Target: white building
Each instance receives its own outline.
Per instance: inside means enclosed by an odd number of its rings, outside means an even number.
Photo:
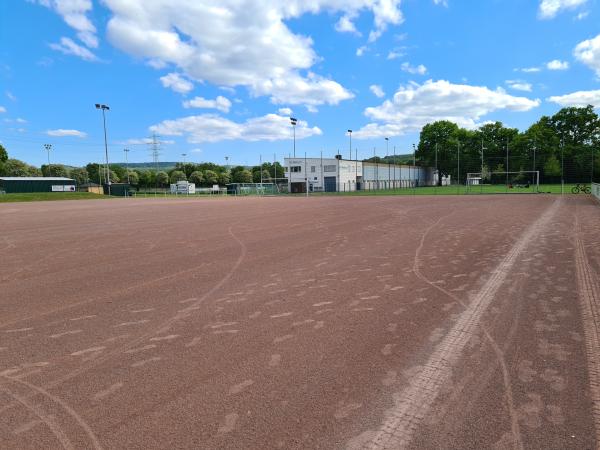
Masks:
[[[288,180],[288,186],[291,193],[317,192],[322,191],[327,192],[384,189],[409,188],[415,186],[429,185],[433,182],[432,170],[428,168],[382,163],[373,163],[342,159],[338,154],[338,158],[285,158],[285,164],[286,170],[285,175]]]

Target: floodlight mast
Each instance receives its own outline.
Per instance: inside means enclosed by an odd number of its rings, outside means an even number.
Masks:
[[[111,184],[109,164],[108,154],[107,141],[106,121],[105,118],[105,111],[110,110],[110,108],[108,105],[96,103],[95,105],[96,109],[101,109],[103,118],[104,138],[105,147],[106,169],[106,177],[108,188],[108,195],[111,196]]]
[[[349,146],[350,156],[350,160],[352,160],[352,131],[353,130],[349,129],[347,131],[349,135]]]
[[[293,127],[293,155],[295,159],[296,142],[295,144],[295,130],[297,123],[297,119],[293,117],[290,117],[290,122]]]
[[[44,147],[47,152],[48,167],[49,165],[50,167],[50,152],[52,149],[52,144],[44,144]]]

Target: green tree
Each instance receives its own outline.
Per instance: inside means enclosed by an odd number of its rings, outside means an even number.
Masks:
[[[170,182],[173,184],[177,183],[179,181],[187,181],[186,175],[183,171],[177,170],[175,170],[171,172],[170,178]]]
[[[43,176],[48,177],[69,177],[69,171],[64,165],[60,164],[51,164],[49,165],[41,165],[41,169]]]
[[[3,145],[0,144],[0,163],[5,163],[8,159],[8,154],[6,150]]]
[[[561,165],[559,159],[555,155],[551,155],[547,160],[544,165],[544,175],[551,177],[556,177],[561,175]]]
[[[159,187],[164,187],[168,185],[169,181],[169,177],[167,173],[163,171],[160,171],[156,173],[155,180]]]
[[[88,174],[85,168],[76,168],[71,170],[71,172],[70,176],[76,181],[77,185],[81,185],[87,183],[89,179],[89,178]]]
[[[130,169],[129,174],[129,182],[132,186],[136,186],[139,185],[139,176],[137,172],[135,171],[131,171]],[[127,174],[124,179],[124,181],[127,181]]]
[[[457,169],[457,151],[460,139],[460,129],[457,125],[449,121],[439,121],[425,125],[421,131],[417,154],[418,159],[427,166],[433,167],[439,171],[438,186],[442,184],[442,177],[452,174]]]
[[[2,176],[21,177],[42,176],[41,170],[33,166],[27,164],[22,161],[15,159],[8,158],[4,163],[2,169],[3,171]]]
[[[229,183],[230,183],[231,178],[230,175],[230,173],[226,171],[219,174],[218,179],[219,185],[223,186]]]
[[[252,173],[250,170],[244,169],[243,170],[235,172],[233,176],[233,182],[238,183],[252,183],[253,177]]]
[[[189,176],[189,181],[197,186],[202,186],[204,182],[204,177],[202,172],[197,170],[197,171],[192,172]]]
[[[205,184],[209,186],[211,186],[218,183],[218,175],[215,171],[211,170],[205,170],[204,173]]]
[[[117,173],[115,171],[111,170],[110,171],[110,177],[111,183],[119,183],[121,180]]]

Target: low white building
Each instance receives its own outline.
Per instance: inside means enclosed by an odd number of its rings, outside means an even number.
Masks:
[[[382,163],[374,163],[342,159],[340,155],[336,158],[285,158],[285,175],[288,180],[289,192],[294,193],[315,192],[329,192],[382,189],[393,189],[429,185],[433,182],[432,172],[430,168]]]

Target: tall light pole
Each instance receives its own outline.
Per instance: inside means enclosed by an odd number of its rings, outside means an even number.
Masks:
[[[438,144],[436,141],[435,148],[435,159],[436,179],[436,186],[439,185],[441,185],[441,181],[439,173],[438,164]]]
[[[414,184],[416,188],[416,185],[415,180],[416,180],[414,177],[415,177],[416,165],[416,147],[414,143],[412,144],[413,148],[413,180],[412,179],[411,184]],[[419,176],[418,178],[420,178]]]
[[[127,178],[127,183],[130,184],[130,177],[128,165],[128,154],[130,150],[126,148],[124,148],[125,159]]]
[[[44,148],[45,148],[47,152],[47,156],[48,166],[50,166],[50,152],[52,149],[52,144],[44,144]],[[51,168],[47,169],[50,170],[50,169]]]
[[[508,183],[509,177],[509,172],[508,174],[509,168],[509,153],[508,136],[506,139],[506,186],[508,186],[509,182]]]
[[[108,154],[107,139],[106,124],[105,115],[105,111],[110,110],[109,105],[99,104],[95,104],[96,109],[101,109],[103,118],[104,136],[105,149],[106,167],[106,177],[108,188],[108,195],[111,196],[111,185],[110,174]]]
[[[457,185],[459,188],[459,194],[460,192],[460,141],[458,141],[457,146],[457,161],[458,165],[457,170]]]
[[[295,152],[296,148],[295,139],[295,130],[297,123],[297,119],[293,117],[290,117],[290,122],[293,128],[293,156],[295,159]]]
[[[387,137],[385,137],[386,145],[386,158],[388,161],[388,184],[387,188],[389,189],[390,187],[390,181],[391,167],[389,161],[389,138]]]
[[[350,158],[348,159],[352,160],[352,131],[353,130],[349,129],[347,131],[349,135],[349,150]]]
[[[561,194],[564,194],[564,137],[561,137]]]
[[[484,150],[485,150],[483,138],[482,137],[481,144],[481,182],[483,181],[484,163]]]

